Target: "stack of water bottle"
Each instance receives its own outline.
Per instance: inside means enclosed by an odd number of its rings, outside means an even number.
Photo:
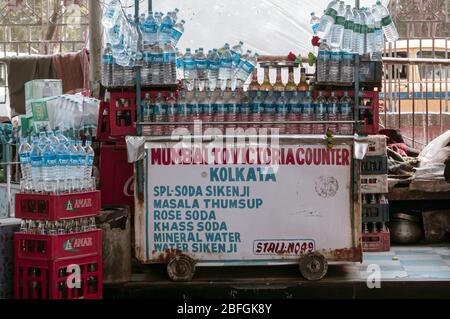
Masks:
[[[319,19],[312,13],[311,23],[313,26],[313,31],[321,40],[318,57],[317,66],[317,82],[348,83],[354,82],[354,54],[363,55],[369,54],[372,60],[376,61],[380,61],[382,56],[381,52],[384,46],[384,40],[383,33],[388,42],[395,42],[399,37],[397,30],[393,22],[388,9],[379,1],[371,8],[352,9],[351,5],[345,5],[344,1],[334,0],[330,2],[324,15]]]
[[[21,183],[21,191],[25,193],[47,193],[51,194],[66,193],[70,193],[95,190],[95,179],[92,175],[94,156],[94,151],[91,146],[91,142],[87,140],[84,148],[81,140],[75,139],[70,139],[63,135],[58,129],[54,131],[41,131],[38,136],[33,137],[30,144],[27,138],[21,138],[19,150],[19,156],[21,167],[22,176]]]
[[[150,11],[147,15],[142,14],[136,22],[131,15],[125,16],[119,0],[113,0],[105,9],[102,20],[105,30],[106,44],[102,59],[102,76],[101,81],[104,86],[109,87],[135,86],[135,66],[141,66],[141,79],[144,86],[159,84],[176,84],[176,55],[175,48],[184,31],[185,20],[177,21],[178,8],[164,16],[162,13],[154,13]]]
[[[192,53],[190,48],[186,48],[186,53],[183,55],[177,51],[177,75],[179,79],[184,79],[184,85],[187,90],[191,91],[195,88],[202,91],[206,88],[213,92],[217,87],[224,91],[228,89],[242,88],[244,84],[251,75],[257,64],[258,54],[254,54],[248,49],[244,54],[243,47],[243,41],[232,47],[227,42],[222,48],[210,50],[206,55],[202,47]]]
[[[86,232],[91,231],[97,229],[95,219],[95,217],[88,217],[84,218],[78,218],[66,220],[57,221],[39,220],[21,220],[20,233],[30,234],[49,235],[57,235],[75,233]]]
[[[353,127],[352,123],[318,124],[286,124],[285,121],[353,121],[353,101],[347,92],[339,99],[334,91],[329,98],[325,97],[323,92],[318,92],[318,96],[314,100],[312,91],[302,92],[265,92],[259,91],[255,94],[241,91],[202,91],[196,90],[192,92],[181,91],[178,102],[173,94],[164,99],[161,93],[153,100],[148,93],[143,101],[143,107],[144,123],[156,122],[156,125],[144,125],[143,135],[171,135],[175,129],[184,128],[193,133],[225,134],[227,129],[233,129],[264,128],[268,130],[277,129],[279,134],[324,134],[329,130],[336,135],[353,135]],[[193,125],[194,121],[202,121],[202,125],[199,130]],[[244,125],[236,122],[246,122]],[[212,128],[216,131],[206,130]],[[182,134],[182,130],[177,133]]]

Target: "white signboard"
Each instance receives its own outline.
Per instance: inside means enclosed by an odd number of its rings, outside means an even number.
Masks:
[[[350,145],[339,145],[330,150],[325,145],[284,145],[276,148],[244,145],[218,148],[204,147],[200,144],[191,147],[176,149],[169,143],[147,143],[146,151],[145,215],[140,229],[144,243],[140,243],[147,260],[154,261],[161,260],[170,252],[183,252],[201,262],[214,261],[270,261],[275,259],[296,260],[300,254],[316,250],[326,253],[353,247],[352,227],[351,184],[352,150]]]

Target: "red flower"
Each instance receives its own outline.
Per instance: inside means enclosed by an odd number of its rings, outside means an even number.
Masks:
[[[312,45],[315,46],[319,47],[320,45],[320,38],[317,36],[313,36],[312,41]]]
[[[287,60],[292,62],[296,60],[296,55],[292,52],[290,52],[287,58]]]

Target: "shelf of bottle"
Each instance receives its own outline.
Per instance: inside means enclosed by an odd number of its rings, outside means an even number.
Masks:
[[[339,83],[331,82],[314,82],[316,83],[312,83],[312,85],[320,87],[331,87],[350,88],[354,88],[355,83],[349,82],[344,82]],[[382,87],[382,83],[362,82],[361,81],[359,85],[361,89],[362,88],[380,88]]]
[[[178,83],[176,84],[163,84],[145,85],[141,85],[141,91],[159,90],[163,91],[164,90],[176,90],[180,87]],[[136,87],[136,85],[132,85],[134,86],[104,86],[105,89],[112,92],[133,91],[135,91]]]
[[[253,121],[232,121],[234,122],[227,121],[223,121],[211,122],[207,121],[189,122],[140,122],[136,124],[143,126],[150,126],[167,125],[165,126],[176,125],[178,126],[183,125],[194,125],[201,122],[202,125],[231,125],[235,126],[240,124],[245,125],[269,125],[273,124],[276,125],[280,124],[285,125],[294,125],[305,124],[303,125],[312,124],[358,124],[362,125],[366,122],[359,120],[355,121],[266,121],[262,122],[258,121],[259,122]]]

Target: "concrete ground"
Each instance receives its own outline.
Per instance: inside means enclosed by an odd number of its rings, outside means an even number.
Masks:
[[[364,263],[330,264],[327,276],[319,282],[309,282],[300,277],[297,266],[247,267],[198,267],[192,283],[175,283],[170,281],[165,272],[165,267],[160,265],[145,266],[142,273],[133,274],[131,281],[125,284],[113,285],[104,285],[104,298],[168,298],[209,299],[258,298],[278,298],[282,299],[301,298],[443,298],[450,298],[450,245],[393,247],[390,252],[376,253],[364,253]],[[378,266],[381,274],[380,288],[369,289],[367,283],[367,277],[373,273],[367,271],[370,265],[374,269]]]

